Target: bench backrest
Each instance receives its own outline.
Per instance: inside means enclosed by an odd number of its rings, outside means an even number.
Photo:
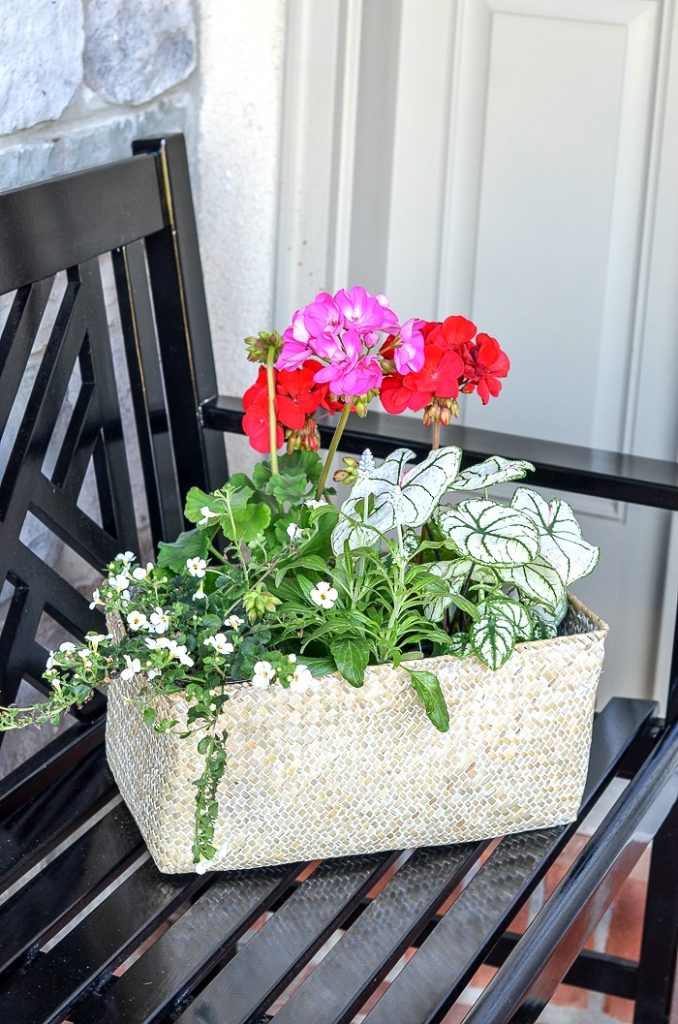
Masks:
[[[182,497],[190,485],[215,486],[226,478],[227,469],[222,436],[202,430],[201,405],[217,391],[184,139],[179,135],[136,142],[129,159],[0,194],[0,291],[7,317],[0,324],[0,573],[4,614],[0,643],[0,703],[13,702],[22,678],[39,688],[47,652],[39,636],[46,616],[77,637],[103,625],[99,612],[89,608],[89,595],[78,589],[77,574],[60,567],[80,559],[97,571],[120,550],[139,551],[139,507],[152,543],[176,536],[183,526]],[[45,531],[67,550],[54,566],[41,557]],[[108,318],[114,316],[121,329],[124,355],[114,367]],[[137,473],[130,475],[129,429],[136,433]],[[98,514],[83,508],[83,489],[98,507]],[[101,283],[104,261],[113,279],[106,292]],[[94,703],[87,714],[100,713],[104,702]],[[124,419],[130,393],[133,413]],[[142,503],[137,476],[143,481]]]

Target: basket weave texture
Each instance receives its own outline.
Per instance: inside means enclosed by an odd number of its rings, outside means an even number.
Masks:
[[[275,686],[265,690],[235,683],[217,728],[228,731],[228,764],[220,789],[214,869],[234,869],[385,850],[474,840],[570,822],[577,816],[586,777],[596,691],[603,660],[606,625],[572,597],[569,612],[557,639],[520,644],[506,664],[495,673],[474,658],[439,657],[408,663],[437,674],[450,710],[450,732],[435,731],[411,689],[406,671],[386,665],[368,668],[362,689],[354,689],[339,675],[324,677],[320,691],[300,694]],[[192,856],[196,779],[201,774],[203,758],[196,752],[197,739],[154,733],[129,700],[142,685],[141,679],[111,683],[107,720],[107,755],[113,775],[159,870],[169,873],[194,871]],[[184,721],[188,706],[180,694],[155,700],[159,713]]]

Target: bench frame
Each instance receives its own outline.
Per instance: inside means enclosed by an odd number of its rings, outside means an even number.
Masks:
[[[183,528],[182,497],[192,484],[211,490],[228,477],[222,433],[242,431],[240,400],[218,395],[184,141],[177,135],[135,142],[132,158],[0,195],[0,294],[17,291],[0,342],[0,434],[5,431],[55,274],[67,270],[65,293],[0,480],[0,581],[8,580],[14,591],[0,639],[0,703],[14,700],[23,677],[44,692],[41,675],[46,653],[35,638],[44,611],[76,636],[103,624],[70,582],[40,560],[20,539],[27,514],[33,515],[96,569],[124,548],[139,550],[128,458],[97,257],[111,253],[152,542],[172,538]],[[504,964],[466,1019],[475,1024],[535,1020],[561,980],[636,1000],[635,1024],[668,1024],[678,951],[678,812],[676,806],[678,754],[678,616],[665,719],[659,719],[651,702],[614,700],[599,717],[587,799],[590,804],[614,773],[630,779],[628,787],[524,936],[511,935],[505,928],[574,829],[551,830],[541,860],[485,936],[480,934],[467,971],[441,988],[438,1002],[403,983],[395,994],[402,1021],[440,1020],[478,963]],[[101,765],[105,709],[104,697],[87,704],[71,727],[0,782],[0,832],[22,836],[49,794],[49,812],[38,839],[0,868],[0,893],[14,884],[110,800],[111,789],[92,781],[92,765]],[[465,464],[494,453],[532,460],[535,484],[678,511],[678,467],[672,463],[457,427],[453,439],[464,448]],[[654,836],[640,964],[582,950],[586,938]],[[422,423],[372,412],[346,429],[341,449],[356,453],[369,446],[377,457],[403,443],[423,457],[431,444]],[[45,450],[55,431],[62,399],[77,362],[82,385],[49,475],[43,469]],[[417,944],[422,966],[441,927],[432,907],[404,934],[389,955]],[[91,458],[97,485],[102,522],[94,523],[76,504]],[[331,925],[348,927],[369,910],[366,885],[358,885]],[[93,1013],[97,1003],[80,980],[57,1009]],[[125,942],[92,984],[117,989],[109,973],[142,937],[138,933]],[[223,950],[193,972],[191,990],[198,993],[217,965],[226,972]],[[364,987],[336,998],[347,1002],[337,1020],[348,1020],[369,991]],[[180,899],[197,900],[208,882],[197,877],[184,880]],[[276,907],[289,878],[267,890],[255,908]],[[175,1001],[154,1011],[153,1021],[175,1013],[187,991],[177,989]],[[367,1016],[370,1023],[389,1019],[386,998]],[[487,885],[498,861],[494,854],[482,870]],[[177,904],[168,898],[161,915],[166,918]],[[7,914],[17,905],[21,891],[6,903]],[[281,992],[290,970],[269,991]],[[430,987],[439,984],[432,959]],[[40,1021],[61,1019],[45,1010]],[[8,972],[27,964],[17,957]],[[180,1019],[195,1020],[191,1006]],[[7,992],[17,994],[10,973]],[[326,443],[332,427],[322,426]]]

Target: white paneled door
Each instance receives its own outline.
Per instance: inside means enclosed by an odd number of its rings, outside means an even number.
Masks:
[[[326,0],[288,0],[276,313],[279,326],[320,288],[359,283],[385,293],[402,316],[440,317],[461,312],[501,340],[514,365],[501,398],[485,409],[473,398],[464,403],[464,422],[500,431],[673,459],[678,452],[678,27],[674,0]],[[662,693],[678,582],[678,546],[669,515],[582,496],[571,499],[590,538],[602,546],[601,567],[576,589],[612,626],[602,695]]]

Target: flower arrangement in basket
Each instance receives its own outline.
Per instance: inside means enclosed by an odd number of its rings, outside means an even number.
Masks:
[[[239,472],[211,494],[192,487],[184,511],[192,528],[159,548],[156,564],[140,565],[131,551],[117,556],[91,602],[106,612],[111,634],[87,636],[82,645],[67,643],[50,656],[45,675],[52,692],[45,704],[0,709],[0,729],[50,721],[110,682],[107,740],[110,765],[160,869],[170,871],[244,866],[410,845],[461,840],[570,820],[576,815],[583,787],[605,626],[567,594],[568,586],[594,569],[599,551],[584,540],[570,506],[520,485],[507,504],[488,497],[490,487],[524,478],[531,464],[495,456],[463,469],[460,448],[440,445],[440,429],[459,413],[458,397],[476,392],[483,404],[498,395],[511,364],[497,341],[463,317],[400,322],[385,298],[358,287],[320,295],[295,315],[286,331],[246,339],[250,360],[261,363],[256,381],[244,396],[243,429],[263,459],[249,476]],[[328,484],[346,422],[379,398],[386,412],[423,411],[424,423],[433,427],[431,451],[418,465],[406,447],[393,451],[379,466],[368,450],[334,473],[333,482],[351,489],[337,498]],[[321,459],[318,419],[339,415],[326,459]]]

